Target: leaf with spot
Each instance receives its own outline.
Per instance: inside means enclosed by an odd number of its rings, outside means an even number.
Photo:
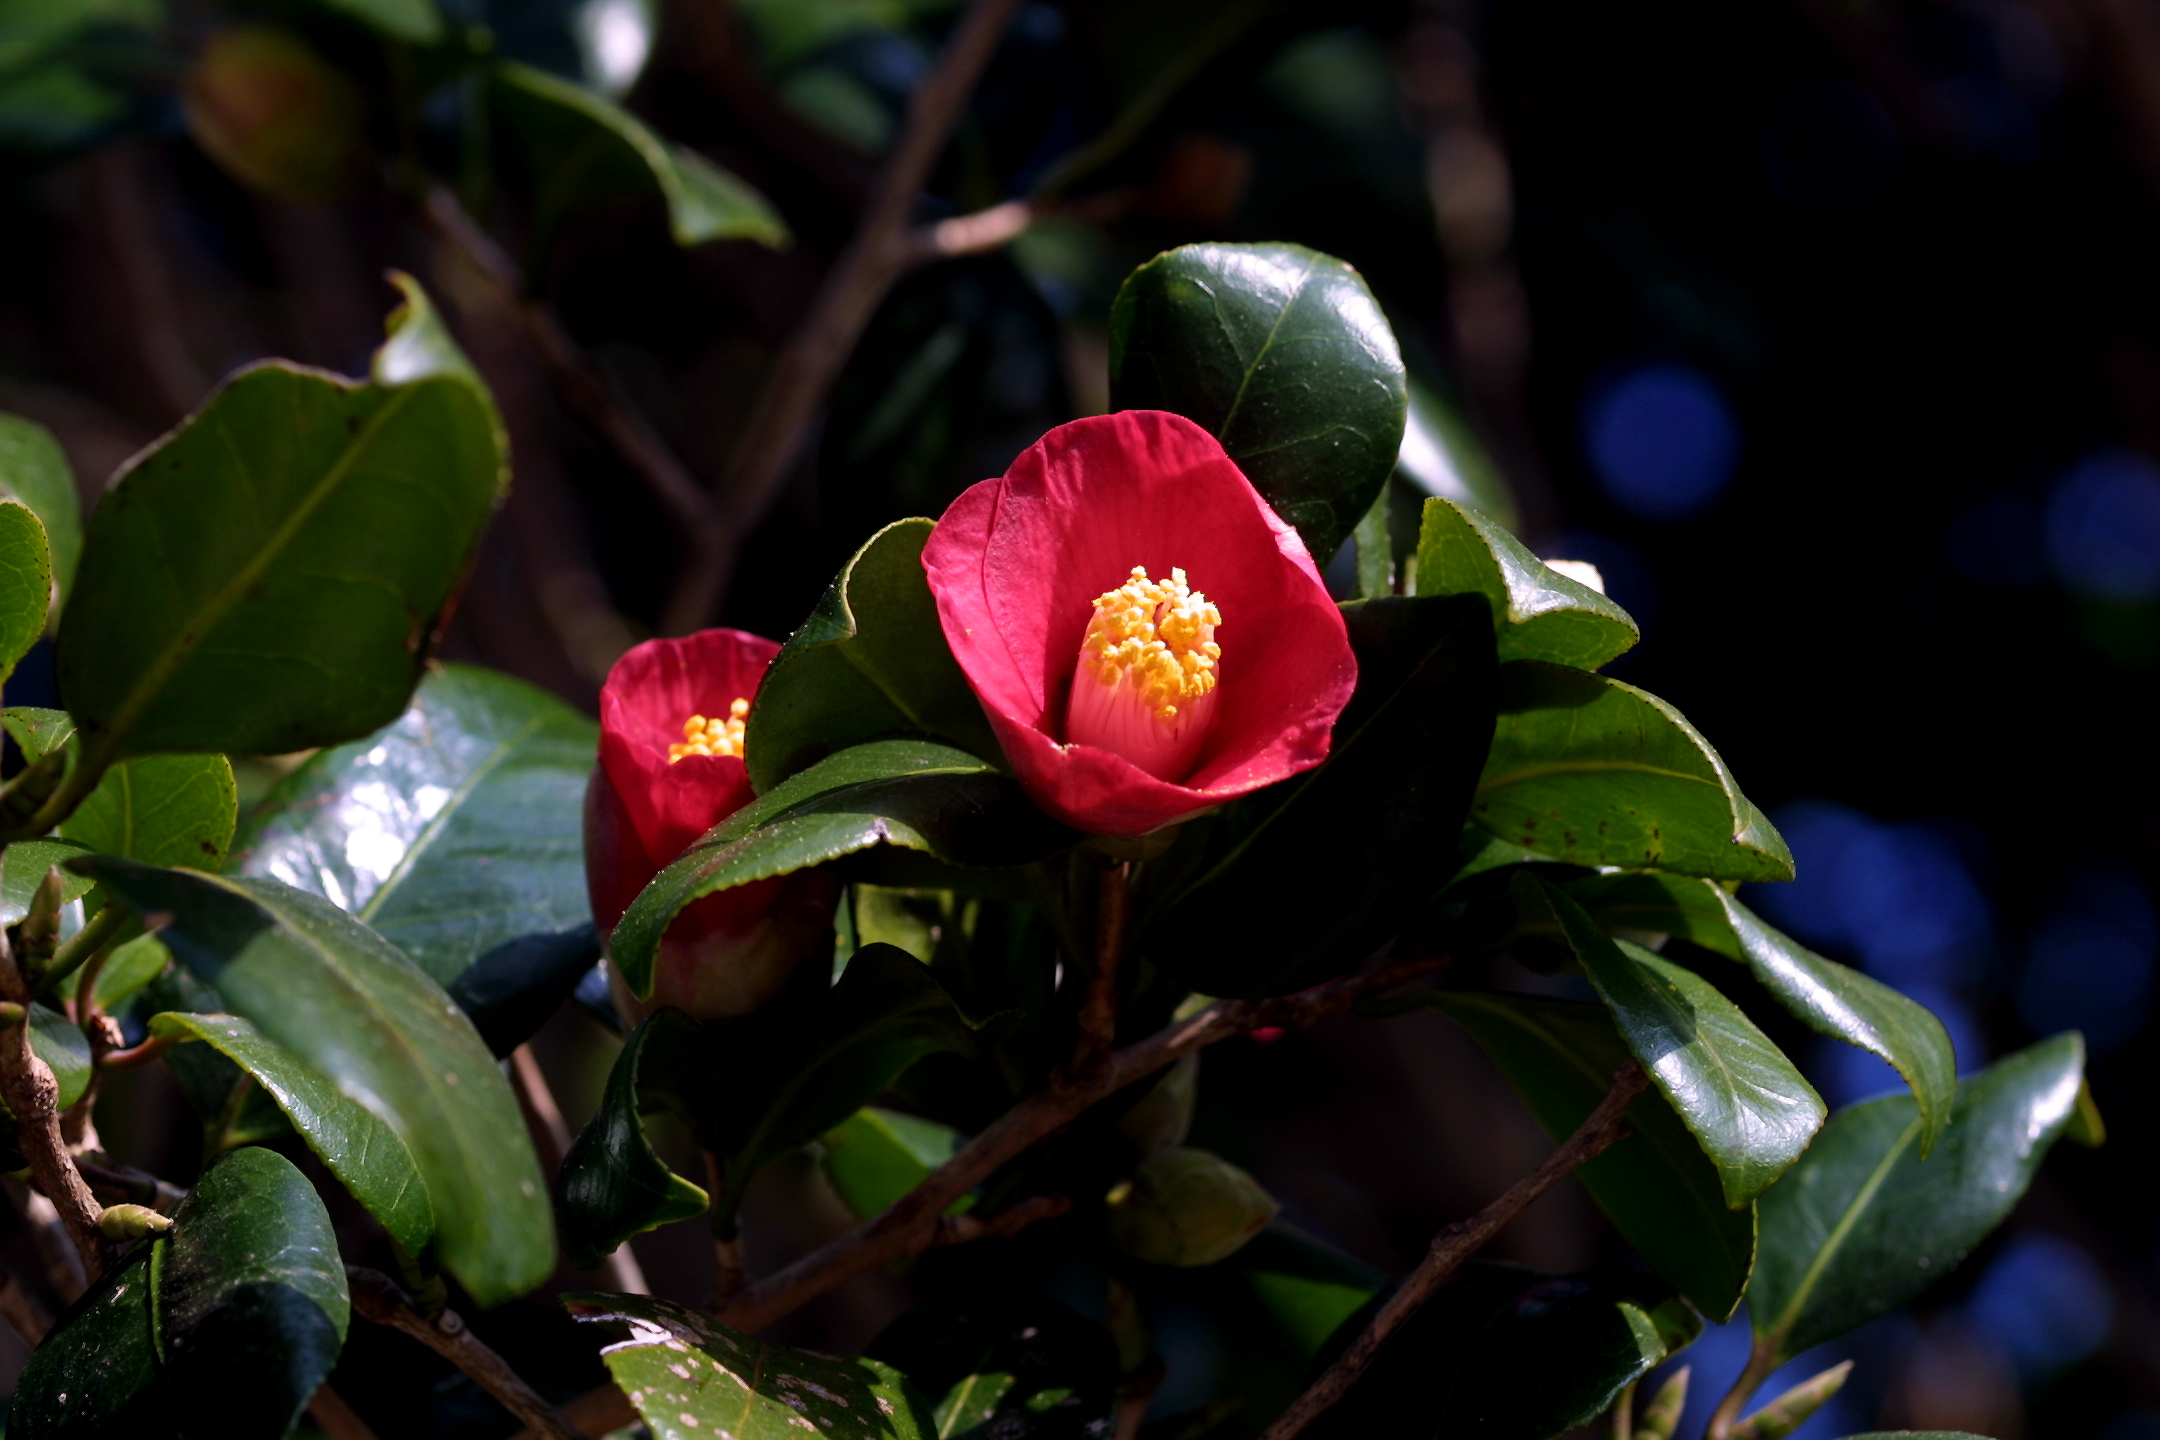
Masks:
[[[507,485],[505,438],[491,399],[413,280],[397,277],[406,297],[364,383],[275,361],[242,370],[181,426],[133,461],[106,491],[87,528],[80,572],[61,624],[57,660],[61,693],[82,734],[81,772],[68,782],[83,789],[114,760],[158,752],[272,754],[343,742],[376,730],[402,713],[486,522]]]
[[[1627,613],[1601,593],[1550,568],[1498,523],[1474,508],[1439,497],[1425,503],[1416,562],[1416,595],[1479,594],[1491,605],[1500,660],[1531,659],[1593,671],[1633,647],[1640,638],[1640,629]]]
[[[288,1433],[339,1357],[349,1321],[347,1284],[330,1219],[314,1189],[292,1164],[270,1150],[246,1147],[216,1160],[174,1215],[171,1231],[136,1246],[68,1313],[34,1353],[17,1383],[6,1432],[17,1440],[169,1440],[211,1434],[236,1440],[274,1440]]]
[[[1773,1365],[1902,1306],[1949,1272],[2009,1214],[2072,1117],[2084,1069],[2084,1044],[2069,1032],[2010,1055],[1960,1085],[1950,1124],[1934,1155],[1922,1160],[1917,1149],[1922,1123],[1913,1096],[1897,1095],[1848,1108],[1830,1121],[1807,1154],[1763,1200],[1761,1258],[1747,1294],[1757,1347]]]
[[[277,880],[327,899],[368,924],[444,985],[452,984],[478,956],[525,935],[566,930],[590,919],[583,865],[582,806],[597,747],[596,724],[551,695],[499,672],[462,664],[441,666],[422,681],[407,711],[392,724],[363,739],[322,751],[284,778],[251,814],[234,847],[232,870]]]
[[[103,856],[73,861],[139,914],[166,910],[174,917],[159,937],[188,970],[215,989],[226,1012],[237,1014],[388,1123],[409,1150],[434,1206],[440,1261],[484,1307],[540,1284],[554,1266],[554,1232],[540,1167],[515,1098],[484,1042],[442,988],[394,947],[352,917],[318,897],[266,880],[153,868]]]
[[[1793,875],[1790,851],[1767,818],[1745,797],[1717,752],[1675,709],[1653,695],[1610,678],[1540,661],[1518,660],[1500,666],[1499,719],[1470,814],[1494,834],[1550,858],[1587,866],[1652,868],[1727,880],[1788,880]]]
[[[1361,276],[1345,262],[1294,244],[1192,244],[1161,254],[1133,271],[1119,290],[1109,319],[1112,409],[1160,409],[1181,414],[1212,432],[1279,516],[1297,529],[1317,562],[1325,566],[1378,496],[1398,461],[1408,400],[1407,377],[1392,330]]]
[[[215,870],[222,864],[233,837],[237,814],[237,788],[231,765],[223,755],[164,755],[140,757],[113,765],[79,807],[58,828],[58,834],[93,851],[153,865]]]
[[[808,1440],[930,1440],[939,1433],[927,1406],[899,1370],[865,1357],[840,1358],[790,1349],[738,1332],[675,1302],[645,1296],[575,1293],[564,1296],[565,1306],[577,1320],[622,1328],[626,1335],[601,1350],[607,1368],[657,1440]]]

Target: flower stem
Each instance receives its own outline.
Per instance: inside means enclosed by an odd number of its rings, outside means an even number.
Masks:
[[[1092,974],[1078,1015],[1076,1044],[1066,1083],[1084,1086],[1099,1078],[1107,1068],[1114,1048],[1120,962],[1124,949],[1130,898],[1130,862],[1116,862],[1099,871],[1096,935]]]

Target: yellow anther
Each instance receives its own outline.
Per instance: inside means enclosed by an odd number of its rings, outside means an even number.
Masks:
[[[670,745],[668,757],[671,764],[691,755],[724,756],[740,757],[743,752],[743,741],[746,719],[750,707],[748,699],[738,698],[732,701],[726,719],[708,718],[700,714],[691,715],[683,724],[684,742]]]
[[[1077,661],[1074,688],[1068,707],[1067,740],[1113,750],[1160,779],[1187,770],[1212,724],[1221,648],[1213,638],[1222,616],[1204,595],[1191,589],[1183,569],[1172,568],[1169,581],[1153,581],[1144,567],[1136,566],[1125,584],[1096,598]]]

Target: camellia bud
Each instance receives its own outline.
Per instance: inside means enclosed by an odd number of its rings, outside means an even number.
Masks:
[[[171,1218],[140,1204],[124,1203],[106,1207],[100,1214],[98,1222],[99,1230],[108,1240],[123,1242],[170,1230],[174,1224]]]
[[[1233,1254],[1274,1219],[1280,1207],[1248,1173],[1207,1151],[1190,1148],[1169,1148],[1152,1155],[1108,1196],[1107,1224],[1111,1240],[1122,1252],[1147,1263],[1196,1268],[1216,1263]]]
[[[224,30],[208,41],[184,82],[184,109],[191,136],[219,165],[243,183],[282,199],[323,202],[342,194],[359,174],[365,149],[365,99],[354,84],[290,32],[266,26],[245,26]]]
[[[1190,1129],[1196,1100],[1200,1055],[1190,1054],[1164,1072],[1158,1082],[1118,1120],[1116,1129],[1144,1155],[1182,1144]]]

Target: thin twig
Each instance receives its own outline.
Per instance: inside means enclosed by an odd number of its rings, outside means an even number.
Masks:
[[[1616,1073],[1606,1097],[1577,1130],[1547,1161],[1472,1218],[1449,1226],[1436,1236],[1425,1259],[1400,1285],[1363,1332],[1310,1388],[1264,1433],[1261,1440],[1290,1440],[1341,1399],[1364,1373],[1386,1341],[1410,1319],[1470,1256],[1556,1183],[1604,1151],[1626,1132],[1625,1112],[1649,1082],[1638,1064],[1631,1060]]]
[[[154,1036],[131,1048],[111,1051],[97,1058],[95,1064],[99,1070],[124,1070],[140,1068],[155,1061],[176,1045],[194,1039],[191,1035],[178,1032],[164,1036]]]
[[[736,557],[804,449],[825,396],[893,282],[907,269],[911,258],[910,216],[917,198],[1009,20],[1019,0],[975,0],[954,30],[935,68],[914,88],[900,135],[883,164],[856,233],[826,277],[808,315],[778,355],[770,381],[721,485],[716,512],[696,548],[700,562],[685,568],[668,600],[661,627],[666,633],[682,634],[704,625],[726,591]]]
[[[308,1412],[329,1440],[377,1440],[375,1433],[328,1384],[324,1384],[309,1401]]]
[[[980,1240],[1010,1238],[1034,1223],[1068,1214],[1074,1206],[1071,1197],[1063,1195],[1045,1195],[1019,1202],[985,1220],[970,1214],[942,1216],[929,1235],[925,1249],[968,1243]]]
[[[0,1268],[0,1316],[29,1349],[35,1349],[51,1327],[52,1319],[40,1299],[4,1268]]]
[[[1034,202],[1025,199],[1004,202],[970,214],[953,217],[914,229],[909,238],[908,263],[913,265],[993,251],[1013,242],[1032,225],[1043,209]]]
[[[1727,1440],[1748,1401],[1778,1367],[1777,1340],[1765,1336],[1754,1341],[1746,1366],[1713,1412],[1705,1430],[1705,1440]]]
[[[353,1306],[367,1320],[401,1331],[442,1354],[531,1429],[554,1440],[586,1440],[557,1408],[546,1401],[494,1351],[472,1334],[455,1311],[445,1308],[431,1320],[421,1315],[403,1289],[386,1274],[364,1267],[347,1265],[347,1274]]]
[[[79,1173],[62,1134],[57,1104],[58,1086],[47,1064],[32,1050],[26,1010],[20,1019],[0,1033],[0,1079],[8,1109],[17,1121],[16,1142],[40,1188],[53,1203],[83,1261],[87,1277],[93,1281],[102,1273],[105,1241],[97,1225],[102,1209]],[[27,1005],[30,993],[26,978],[0,937],[0,989],[16,1005]]]
[[[1084,1085],[1099,1078],[1114,1051],[1120,963],[1124,948],[1130,896],[1130,863],[1121,861],[1104,867],[1099,873],[1094,964],[1077,1021],[1077,1040],[1066,1083]]]

